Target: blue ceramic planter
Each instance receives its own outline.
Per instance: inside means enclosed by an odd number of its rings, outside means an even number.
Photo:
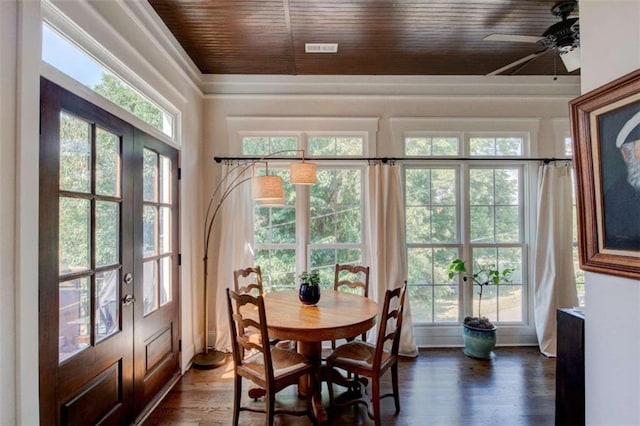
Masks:
[[[496,328],[494,325],[493,329],[480,329],[463,324],[463,328],[464,354],[470,357],[480,359],[491,359],[492,352],[496,343]]]
[[[320,287],[317,285],[311,285],[308,283],[301,283],[299,290],[299,298],[302,303],[306,305],[315,305],[319,301],[320,297]]]

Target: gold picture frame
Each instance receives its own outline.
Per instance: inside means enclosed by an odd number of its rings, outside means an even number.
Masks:
[[[581,268],[588,271],[640,279],[640,68],[569,102],[576,184],[578,237]]]

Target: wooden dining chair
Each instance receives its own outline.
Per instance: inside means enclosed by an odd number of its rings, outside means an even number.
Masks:
[[[234,289],[237,294],[248,294],[255,297],[264,295],[264,290],[262,278],[261,267],[257,265],[234,270]],[[276,345],[282,349],[296,350],[296,341],[285,340],[285,341],[273,338],[270,341],[270,345]],[[255,386],[251,386],[248,392],[249,396],[255,400],[266,395],[266,390]],[[259,332],[248,333],[249,338],[259,342],[261,337]]]
[[[355,375],[367,377],[371,380],[371,395],[369,401],[364,394],[358,395],[352,399],[336,404],[334,398],[332,378],[329,374],[327,380],[331,407],[339,407],[362,403],[366,405],[369,417],[373,419],[376,425],[380,426],[380,399],[389,396],[393,396],[397,415],[400,410],[400,404],[398,388],[398,358],[399,342],[402,326],[403,311],[407,285],[406,280],[400,288],[386,291],[381,319],[378,329],[377,341],[375,345],[362,341],[354,341],[346,343],[336,348],[326,360],[326,367],[330,370],[337,367]],[[380,396],[380,384],[381,376],[390,368],[392,379],[392,393]],[[389,348],[384,347],[388,341],[392,342]]]
[[[360,294],[361,296],[368,297],[369,287],[369,272],[370,268],[368,266],[344,264],[335,264],[334,285],[334,291],[346,291],[351,293]],[[336,349],[336,344],[335,340],[332,340],[331,345],[332,349]],[[366,341],[366,331],[361,336],[363,341]],[[355,336],[347,338],[347,342],[353,340]]]
[[[266,413],[267,425],[273,425],[275,414],[299,415],[308,415],[311,420],[315,422],[311,406],[312,393],[308,391],[306,410],[275,409],[275,397],[277,392],[293,384],[297,384],[304,375],[313,383],[315,379],[313,366],[301,355],[296,352],[260,343],[269,341],[263,295],[255,297],[249,294],[240,294],[227,288],[228,317],[232,341],[232,351],[234,363],[234,397],[233,424],[238,425],[240,411],[248,411]],[[266,391],[265,399],[266,407],[262,409],[241,405],[242,381],[243,377]],[[258,341],[249,337],[250,330],[257,330],[261,337]],[[244,353],[251,354],[244,358]]]

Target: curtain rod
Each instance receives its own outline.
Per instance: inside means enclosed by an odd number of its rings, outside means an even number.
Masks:
[[[401,157],[350,157],[346,158],[326,157],[309,157],[305,158],[290,156],[282,156],[280,157],[269,157],[268,161],[274,160],[315,161],[379,161],[383,163],[392,163],[398,161],[411,161],[415,160],[430,161],[511,161],[520,161],[525,162],[532,161],[547,163],[558,161],[572,162],[572,158],[554,158],[556,157],[546,158],[543,157],[539,158],[522,158],[518,157],[510,158],[501,157],[497,158],[489,157]],[[263,157],[236,157],[214,156],[215,163],[220,163],[224,161],[257,161],[265,158]]]

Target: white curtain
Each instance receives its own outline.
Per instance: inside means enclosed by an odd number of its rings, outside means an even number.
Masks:
[[[547,164],[540,167],[537,225],[537,233],[535,243],[534,312],[536,329],[540,350],[546,356],[556,356],[556,309],[577,306],[578,302],[573,263],[572,248],[572,192],[571,169],[566,165]]]
[[[407,267],[405,243],[405,222],[401,180],[396,166],[385,164],[372,164],[366,168],[366,187],[368,192],[365,197],[365,243],[369,250],[367,261],[370,265],[371,270],[370,283],[370,297],[382,304],[385,290],[400,287],[407,278]],[[406,356],[417,356],[418,352],[413,333],[412,318],[408,294],[405,300],[404,316],[399,353]],[[372,331],[367,339],[374,342],[376,332]]]
[[[210,248],[217,245],[219,249],[217,268],[217,274],[209,277],[210,294],[214,296],[215,316],[215,349],[220,351],[231,352],[231,340],[226,301],[226,288],[233,288],[233,269],[241,267],[253,266],[253,255],[252,250],[254,238],[254,204],[252,199],[250,182],[244,182],[236,187],[222,204],[216,221],[219,229],[220,241],[210,241]],[[226,165],[223,170],[223,176],[229,176],[225,179],[228,184],[233,185],[234,180],[245,168]],[[246,170],[243,178],[250,177],[251,170]],[[238,183],[242,177],[234,182]]]

